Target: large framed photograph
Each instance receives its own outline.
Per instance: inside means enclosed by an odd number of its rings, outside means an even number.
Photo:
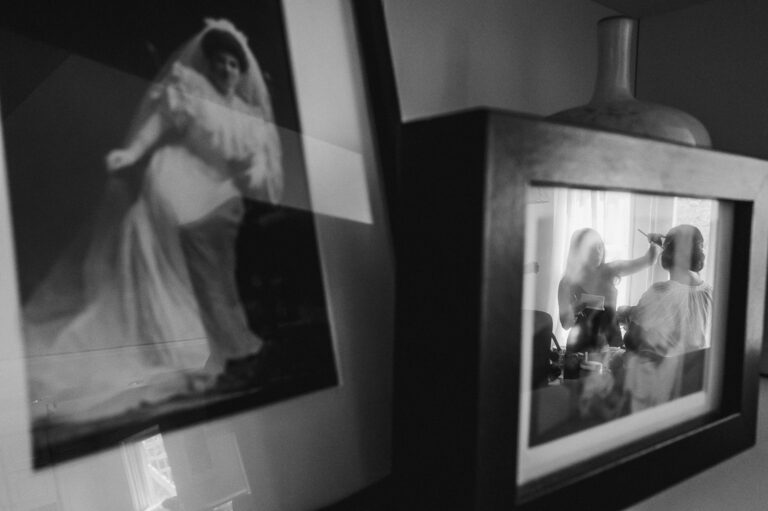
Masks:
[[[754,444],[759,353],[762,341],[766,270],[768,261],[766,180],[768,165],[763,161],[503,113],[482,110],[414,123],[406,127],[406,170],[435,168],[417,182],[406,208],[414,219],[418,210],[429,213],[409,225],[408,240],[424,239],[425,249],[416,251],[404,267],[398,365],[397,375],[403,389],[417,381],[448,390],[454,401],[434,403],[414,397],[400,404],[403,416],[425,402],[428,409],[400,427],[397,437],[415,451],[403,466],[411,479],[424,478],[464,489],[466,509],[561,509],[574,503],[594,509],[619,509]],[[416,442],[434,420],[450,424],[447,431],[420,447]],[[467,469],[440,475],[438,467],[461,461]],[[429,370],[429,361],[440,361],[439,370]]]
[[[356,134],[340,132],[330,141],[315,118],[332,99],[313,96],[302,69],[316,57],[294,53],[300,45],[287,33],[286,19],[304,8],[299,2],[120,2],[99,7],[85,2],[61,2],[41,16],[35,5],[16,5],[1,25],[3,139],[14,257],[18,332],[23,356],[36,468],[112,446],[148,428],[173,429],[341,385],[351,332],[362,333],[341,316],[349,291],[348,277],[339,278],[340,249],[356,250],[362,228],[374,246],[383,241],[386,224],[369,146],[365,156],[353,149]],[[372,269],[363,264],[347,269],[369,279]],[[386,277],[369,283],[387,296]],[[328,65],[344,63],[348,55],[337,55]]]

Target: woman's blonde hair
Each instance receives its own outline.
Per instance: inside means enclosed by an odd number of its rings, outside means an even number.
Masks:
[[[585,244],[593,240],[591,245],[599,243],[603,248],[601,261],[599,265],[605,264],[605,250],[604,243],[600,235],[595,229],[589,228],[582,228],[574,232],[571,237],[568,254],[566,260],[565,277],[569,280],[573,282],[579,281],[583,273],[585,260],[584,253]]]

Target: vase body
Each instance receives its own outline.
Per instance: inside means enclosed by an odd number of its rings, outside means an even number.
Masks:
[[[711,143],[709,135],[702,123],[689,114],[671,107],[637,100],[633,95],[636,30],[637,21],[627,17],[612,17],[601,20],[598,24],[598,72],[593,96],[588,104],[556,113],[549,119],[627,133],[701,147],[710,147]]]

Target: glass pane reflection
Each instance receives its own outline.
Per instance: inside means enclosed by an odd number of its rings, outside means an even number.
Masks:
[[[176,488],[164,443],[162,435],[154,429],[147,433],[145,438],[124,444],[124,460],[135,511],[170,509],[179,505]]]

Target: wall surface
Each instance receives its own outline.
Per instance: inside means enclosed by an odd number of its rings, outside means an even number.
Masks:
[[[385,0],[384,4],[403,120],[407,121],[472,107],[485,106],[541,115],[545,115],[585,103],[590,99],[596,71],[596,22],[603,17],[615,15],[615,11],[585,0]]]
[[[637,93],[639,99],[661,103],[679,108],[697,117],[709,130],[715,149],[768,159],[768,96],[765,92],[765,85],[768,81],[768,60],[764,54],[768,44],[768,4],[757,0],[711,0],[681,10],[641,19],[639,37]]]

